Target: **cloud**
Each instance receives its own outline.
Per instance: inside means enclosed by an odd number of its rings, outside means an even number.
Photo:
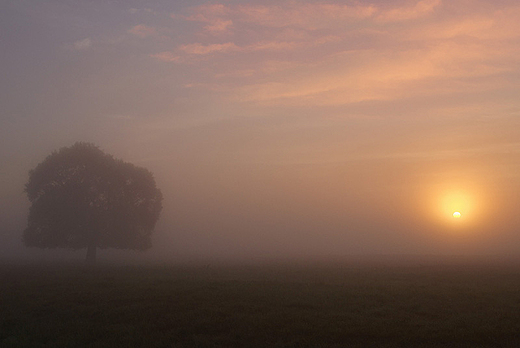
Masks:
[[[349,5],[329,3],[306,3],[290,1],[282,1],[274,5],[258,5],[248,4],[242,5],[206,4],[192,8],[192,14],[185,17],[187,20],[205,23],[204,30],[212,32],[225,31],[235,23],[248,24],[253,24],[266,28],[278,28],[297,27],[309,30],[315,30],[321,28],[330,28],[366,20],[371,20],[379,22],[398,22],[423,17],[433,12],[442,4],[442,0],[421,0],[416,2],[411,6],[400,6],[387,9],[373,4],[365,4]]]
[[[254,5],[247,5],[227,6],[223,4],[207,4],[196,7],[192,9],[192,14],[184,18],[188,20],[205,23],[204,30],[211,33],[215,34],[227,31],[236,23],[247,24],[255,24],[264,27],[282,28],[287,27],[320,28],[342,23],[344,21],[364,19],[370,17],[377,11],[377,7],[373,5],[355,5],[355,6],[332,4],[304,4],[292,2],[282,2],[276,6]]]
[[[290,41],[270,40],[272,41],[260,41],[247,46],[244,46],[239,50],[243,52],[254,51],[288,51],[301,47],[312,47],[321,45],[332,42],[338,41],[341,39],[337,36],[323,36],[325,37],[312,38],[308,38],[308,40]]]
[[[152,55],[151,56],[162,61],[169,62],[181,62],[181,54],[204,56],[215,53],[236,52],[243,52],[241,53],[260,51],[286,51],[294,49],[304,44],[300,42],[278,41],[262,41],[246,46],[238,46],[234,43],[230,42],[219,44],[211,44],[205,45],[200,43],[186,44],[178,47],[178,54],[172,51],[168,51]],[[329,42],[334,42],[337,38],[333,37],[329,37],[317,40],[314,42],[309,43],[309,45],[320,45]]]
[[[275,41],[262,41],[264,42],[259,42],[244,48],[244,50],[261,51],[267,50],[270,51],[286,50],[290,50],[298,46],[297,42]]]
[[[497,40],[512,39],[520,37],[520,23],[516,19],[520,14],[520,7],[513,7],[503,11],[495,11],[485,14],[469,14],[462,18],[452,18],[441,23],[429,23],[406,35],[408,39],[417,40],[451,39],[459,37],[469,37],[484,40]]]
[[[79,51],[84,50],[91,48],[92,44],[92,40],[89,38],[84,38],[86,39],[79,40],[73,43],[73,45],[74,49]]]
[[[353,5],[326,3],[283,1],[271,5],[233,4],[210,4],[192,8],[181,18],[194,22],[194,30],[182,38],[185,43],[168,52],[162,52],[151,57],[167,62],[203,64],[205,75],[197,86],[202,89],[217,90],[230,100],[251,103],[295,105],[345,105],[373,100],[393,100],[429,94],[472,93],[490,90],[504,84],[505,74],[515,70],[514,63],[519,53],[518,42],[520,25],[516,19],[520,13],[520,6],[489,4],[468,9],[463,1],[445,2],[438,0],[418,0],[376,5],[361,2]]]
[[[213,18],[225,15],[229,13],[230,9],[226,6],[222,4],[204,4],[195,8],[195,14],[187,19],[192,20],[209,21]]]
[[[179,56],[172,52],[165,51],[165,52],[158,53],[156,54],[152,54],[151,57],[164,62],[177,62],[180,60],[180,56]]]
[[[227,20],[217,19],[213,21],[211,21],[207,26],[203,27],[208,31],[214,33],[223,32],[229,29],[233,24],[232,20]]]
[[[143,12],[145,13],[156,14],[154,13],[156,12],[149,8],[137,9],[139,8],[131,8],[128,10],[131,14],[135,14]]]
[[[234,12],[240,22],[253,23],[267,27],[287,27],[292,26],[315,29],[316,28],[333,26],[339,22],[365,19],[370,17],[376,12],[377,8],[373,5],[358,5],[354,6],[334,4],[312,3],[304,4],[289,2],[283,2],[276,6],[243,5],[238,7]]]
[[[311,47],[335,41],[339,42],[342,38],[357,32],[365,28],[373,27],[374,23],[398,21],[424,16],[430,13],[441,4],[441,0],[422,0],[417,2],[412,6],[404,6],[387,9],[382,9],[372,4],[345,5],[343,4],[284,1],[271,5],[240,4],[236,5],[214,4],[206,4],[192,8],[189,15],[185,16],[185,20],[203,23],[202,29],[205,34],[219,35],[232,34],[234,42],[240,42],[240,45],[225,43],[191,43],[178,47],[183,53],[203,55],[214,52],[224,52],[239,51],[243,52],[260,51],[286,51],[298,48]]]
[[[174,51],[166,51],[150,55],[154,58],[164,62],[181,62],[185,60],[182,56],[182,54],[193,56],[205,56],[216,53],[223,53],[232,51],[237,52],[271,51],[292,49],[298,45],[293,42],[285,42],[269,41],[267,42],[261,42],[248,46],[241,47],[231,42],[219,44],[212,44],[206,45],[199,43],[197,43],[182,45],[178,48],[177,53]],[[223,76],[227,74],[222,74],[219,76]]]
[[[378,15],[377,19],[382,22],[396,22],[409,20],[417,18],[422,17],[434,11],[436,7],[441,6],[441,0],[421,0],[411,7],[397,8],[385,11]]]
[[[219,44],[215,44],[205,45],[198,43],[189,44],[180,46],[179,49],[184,52],[189,54],[196,55],[206,55],[210,53],[220,52],[224,52],[233,50],[237,50],[238,48],[233,42],[229,42],[227,43]]]
[[[188,19],[186,20],[207,23],[204,27],[205,30],[213,34],[218,34],[226,31],[233,25],[233,21],[228,18],[224,18],[229,12],[228,8],[222,4],[206,4],[200,6],[195,9],[195,13],[184,18]]]
[[[463,79],[488,77],[507,71],[499,65],[495,66],[492,61],[485,63],[488,53],[485,47],[478,45],[469,45],[461,46],[454,43],[441,43],[426,49],[410,49],[399,52],[386,51],[378,52],[374,50],[345,51],[310,67],[306,65],[301,66],[289,75],[281,74],[279,78],[275,76],[270,81],[246,85],[237,88],[233,95],[238,101],[296,105],[297,104],[332,105],[342,105],[371,100],[389,100],[409,97],[423,93],[452,93],[463,87],[466,92],[472,90],[476,91],[495,88],[493,84],[481,85],[463,85]],[[425,84],[433,83],[437,81],[435,89],[425,89]],[[456,83],[445,83],[455,79],[460,80]]]
[[[155,35],[157,31],[155,28],[140,24],[135,26],[128,31],[130,33],[141,38],[144,38]]]

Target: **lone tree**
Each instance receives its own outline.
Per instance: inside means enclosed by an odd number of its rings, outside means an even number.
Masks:
[[[162,195],[156,184],[151,172],[146,169],[115,159],[90,143],[79,142],[69,147],[65,147],[52,153],[34,169],[29,172],[29,180],[26,185],[25,190],[31,203],[28,219],[28,225],[23,234],[24,245],[32,247],[49,248],[62,247],[76,249],[87,248],[86,261],[92,265],[95,261],[97,248],[113,248],[143,250],[151,247],[151,236],[162,208]]]

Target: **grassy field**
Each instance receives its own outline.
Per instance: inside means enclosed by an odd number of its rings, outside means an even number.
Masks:
[[[297,347],[520,347],[520,268],[458,265],[402,266],[349,265],[237,267],[153,266],[99,266],[95,269],[87,269],[79,265],[16,265],[4,263],[0,267],[0,347]]]

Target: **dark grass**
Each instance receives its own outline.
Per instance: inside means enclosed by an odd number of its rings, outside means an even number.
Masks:
[[[520,268],[492,266],[376,266],[349,265],[238,267],[102,266],[90,269],[77,265],[4,265],[0,266],[0,347],[304,347],[520,347]]]

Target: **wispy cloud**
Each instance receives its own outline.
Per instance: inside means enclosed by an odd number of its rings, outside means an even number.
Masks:
[[[216,20],[211,22],[207,25],[204,28],[208,31],[214,33],[218,33],[223,32],[229,29],[233,24],[232,20],[226,20],[218,19]]]
[[[371,17],[377,10],[376,6],[372,5],[358,5],[354,6],[334,4],[313,3],[303,4],[292,2],[282,2],[276,6],[242,5],[228,12],[233,12],[240,22],[253,23],[268,27],[287,27],[292,26],[315,29],[321,27],[329,27],[341,21],[350,20],[359,20]]]
[[[149,8],[131,8],[130,7],[129,12],[133,14],[142,13],[146,13],[153,14],[156,12]]]
[[[417,40],[451,39],[461,37],[473,38],[483,40],[500,40],[520,37],[520,22],[516,19],[520,14],[520,7],[513,7],[506,10],[498,10],[487,13],[468,14],[462,18],[451,18],[439,23],[431,23],[425,24],[413,32],[408,33],[406,37],[410,39]]]
[[[377,16],[377,20],[384,22],[396,22],[409,20],[419,18],[429,14],[442,4],[441,0],[421,0],[412,6],[408,7],[404,7],[396,8],[385,11],[381,11],[381,13]]]
[[[461,85],[442,82],[457,79],[483,77],[504,72],[504,68],[483,61],[487,54],[484,47],[477,45],[467,45],[462,47],[454,43],[438,44],[428,49],[409,49],[402,52],[377,52],[373,50],[347,51],[336,55],[313,66],[311,72],[304,72],[310,70],[303,65],[295,73],[279,79],[237,87],[240,92],[233,95],[242,101],[255,101],[264,103],[289,104],[337,105],[361,102],[367,100],[387,100],[412,96],[423,93],[422,88],[417,88],[421,83],[429,81],[438,81],[435,93],[455,92]],[[470,88],[475,90],[480,86],[465,86],[466,91]],[[485,88],[494,88],[489,83]]]
[[[198,55],[206,55],[210,53],[220,52],[224,52],[228,51],[237,50],[238,48],[235,44],[231,42],[220,44],[213,44],[205,45],[198,43],[183,45],[179,47],[179,50],[189,54]]]
[[[166,62],[204,64],[205,79],[196,83],[198,87],[220,91],[234,101],[295,105],[340,105],[372,100],[389,100],[430,93],[451,93],[462,88],[465,92],[492,89],[497,84],[491,81],[513,69],[511,64],[519,50],[511,41],[519,37],[520,27],[515,16],[520,14],[520,6],[489,5],[486,11],[478,7],[473,11],[459,1],[446,3],[441,0],[418,0],[375,5],[366,3],[348,4],[283,1],[271,5],[216,3],[201,5],[175,15],[176,20],[188,21],[193,31],[182,37],[183,43],[175,45],[171,50],[151,55],[155,59]]]
[[[190,14],[182,17],[188,21],[202,23],[202,33],[210,34],[220,42],[211,42],[211,37],[207,38],[208,42],[195,42],[182,44],[177,47],[178,54],[205,55],[216,52],[225,52],[284,51],[292,50],[296,48],[307,48],[329,43],[333,41],[338,42],[344,37],[354,34],[365,28],[377,27],[375,23],[400,21],[425,16],[441,5],[441,0],[421,0],[410,6],[382,9],[372,4],[347,5],[330,3],[310,3],[287,1],[283,1],[273,5],[240,4],[232,5],[217,3],[200,5],[191,9]],[[172,18],[179,18],[179,14],[175,14]]]
[[[204,56],[216,53],[235,52],[273,51],[283,51],[290,50],[299,46],[301,43],[296,42],[278,41],[263,41],[245,46],[237,46],[234,42],[229,42],[218,44],[210,44],[206,45],[199,43],[197,43],[182,45],[178,48],[177,53],[174,51],[170,51],[152,55],[152,57],[165,61],[180,62],[181,55],[186,54],[194,56]]]
[[[144,38],[155,35],[157,34],[157,30],[153,27],[146,26],[146,25],[141,24],[133,27],[128,31],[130,33],[141,38]]]
[[[152,54],[151,57],[163,62],[177,62],[180,60],[180,56],[176,55],[177,54],[170,52],[167,51],[159,53],[155,54]]]
[[[422,17],[429,14],[442,5],[441,0],[420,0],[413,4],[388,8],[382,8],[372,4],[363,4],[351,5],[328,3],[307,3],[288,1],[282,1],[274,5],[261,5],[245,4],[241,5],[207,4],[192,8],[192,14],[186,17],[187,20],[206,23],[205,29],[211,31],[215,29],[224,30],[234,23],[249,24],[254,24],[264,27],[278,28],[297,27],[308,29],[328,28],[346,24],[345,21],[350,22],[365,20],[372,20],[380,22],[398,22]]]
[[[192,21],[205,23],[204,29],[208,32],[215,34],[221,33],[226,31],[233,25],[233,21],[225,16],[232,14],[229,8],[222,4],[206,4],[200,6],[195,9],[193,14],[185,17],[188,21]]]
[[[92,40],[89,38],[84,38],[86,39],[79,40],[74,42],[73,45],[74,49],[79,51],[84,50],[86,50],[92,47]]]

